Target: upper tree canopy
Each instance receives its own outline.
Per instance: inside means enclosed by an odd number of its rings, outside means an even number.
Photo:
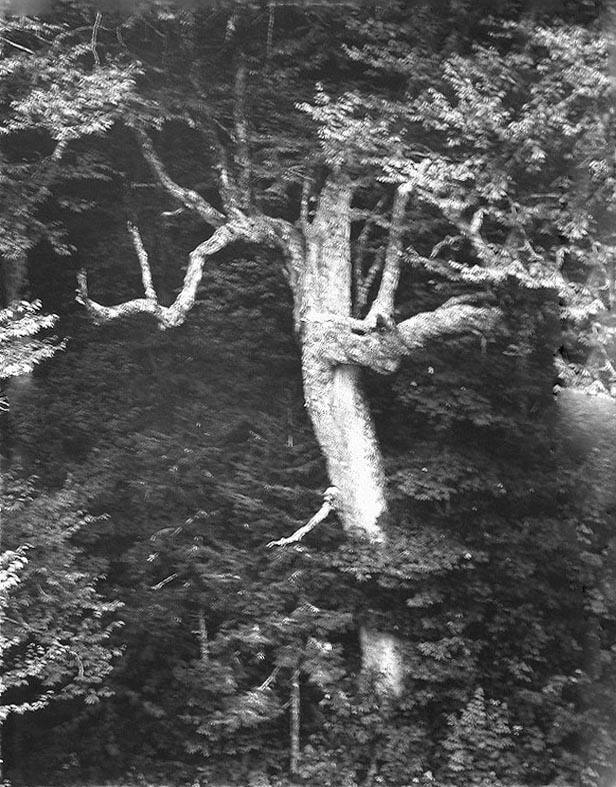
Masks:
[[[342,170],[353,183],[354,311],[364,317],[382,266],[389,225],[400,222],[407,263],[484,288],[513,275],[529,286],[549,284],[560,290],[575,321],[610,306],[614,298],[610,224],[614,179],[608,154],[613,125],[610,33],[607,16],[589,25],[591,6],[534,8],[531,16],[507,3],[470,8],[446,1],[436,3],[269,3],[143,4],[128,12],[114,4],[61,3],[44,12],[45,21],[7,16],[3,21],[3,169],[7,186],[2,238],[5,266],[44,239],[61,254],[72,250],[61,224],[67,210],[88,211],[90,190],[79,188],[78,180],[120,177],[127,185],[127,215],[131,222],[138,200],[133,185],[153,176],[168,197],[168,221],[187,213],[213,228],[214,234],[192,253],[188,286],[169,312],[160,308],[137,226],[128,226],[144,276],[145,295],[134,308],[155,313],[164,324],[177,324],[192,305],[204,260],[233,240],[279,247],[292,241],[289,227],[311,221],[326,174]],[[139,156],[109,165],[104,139],[122,141]],[[598,349],[608,341],[603,324],[594,337]],[[259,215],[284,220],[285,224],[258,224]],[[384,304],[378,302],[368,316],[373,326]]]

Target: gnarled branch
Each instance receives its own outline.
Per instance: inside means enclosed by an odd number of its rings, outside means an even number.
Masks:
[[[336,507],[336,500],[339,495],[339,490],[335,487],[329,487],[324,494],[324,500],[323,504],[317,513],[311,518],[307,524],[301,527],[288,537],[272,541],[267,544],[267,548],[271,548],[279,546],[284,546],[301,541],[306,535],[318,526]]]
[[[132,130],[146,161],[162,186],[173,198],[198,215],[207,223],[217,227],[225,223],[226,217],[209,203],[196,191],[181,186],[169,176],[164,165],[155,150],[153,143],[146,131],[138,126],[133,126]]]
[[[389,374],[397,370],[402,359],[421,350],[430,342],[448,336],[488,330],[494,327],[502,315],[498,308],[487,306],[477,306],[452,299],[433,311],[420,313],[389,329],[375,331],[364,321],[327,314],[313,314],[308,317],[310,340],[320,356],[334,365],[354,364],[366,367],[381,374]]]
[[[147,262],[147,255],[141,244],[142,252],[137,248],[142,268],[142,276],[147,298],[139,298],[111,306],[105,306],[94,301],[89,297],[86,272],[82,270],[78,275],[78,290],[77,301],[84,305],[95,321],[101,323],[138,314],[151,314],[156,318],[161,329],[181,325],[195,302],[197,290],[202,277],[203,269],[206,259],[219,251],[238,237],[243,235],[242,229],[229,224],[218,228],[209,239],[200,244],[191,252],[182,287],[174,302],[169,306],[163,306],[159,304],[151,283],[151,277],[148,281],[149,266],[144,274],[144,255]]]
[[[419,313],[397,325],[397,332],[406,349],[405,355],[409,355],[416,351],[424,348],[429,342],[449,336],[473,332],[483,332],[493,329],[501,319],[502,313],[498,308],[491,306],[477,306],[452,299],[433,311]]]
[[[140,236],[133,226],[131,232],[142,270],[142,277],[146,297],[133,299],[117,305],[107,306],[97,303],[89,297],[86,272],[82,270],[78,275],[77,301],[83,304],[96,322],[102,323],[137,314],[152,314],[156,319],[161,329],[178,326],[184,323],[189,312],[195,304],[198,289],[207,259],[232,243],[239,240],[282,250],[287,257],[287,269],[290,279],[297,278],[303,254],[297,231],[290,223],[284,220],[260,216],[248,218],[242,214],[237,218],[219,226],[209,238],[197,246],[191,253],[181,289],[173,303],[166,307],[158,302],[151,280],[147,258]]]

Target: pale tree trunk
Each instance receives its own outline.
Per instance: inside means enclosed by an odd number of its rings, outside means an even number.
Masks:
[[[173,304],[161,306],[152,282],[147,254],[136,227],[129,226],[141,272],[145,296],[112,306],[101,305],[89,297],[85,271],[80,272],[78,301],[86,307],[95,321],[106,322],[137,313],[150,313],[162,329],[182,324],[196,301],[203,268],[210,257],[236,241],[258,244],[283,252],[287,277],[293,295],[295,327],[301,346],[303,380],[306,406],[332,482],[320,511],[292,536],[271,542],[269,546],[279,546],[298,541],[335,509],[348,536],[366,540],[376,550],[383,549],[387,538],[385,523],[387,517],[386,484],[382,456],[362,382],[362,367],[386,374],[397,369],[402,358],[424,348],[431,339],[490,329],[501,318],[497,309],[469,304],[458,297],[429,312],[420,313],[395,326],[393,319],[393,303],[398,281],[405,213],[410,188],[401,183],[394,196],[389,235],[378,293],[364,321],[352,317],[351,203],[354,185],[344,173],[332,172],[322,189],[312,222],[308,222],[307,195],[303,196],[299,227],[284,220],[248,211],[222,157],[220,169],[221,197],[225,212],[218,211],[199,194],[176,183],[169,176],[145,130],[135,128],[135,136],[144,157],[163,189],[186,209],[215,228],[211,236],[191,251],[183,285]],[[401,693],[404,673],[399,644],[392,634],[378,630],[367,615],[359,633],[364,671],[375,673],[377,686],[384,693]],[[235,165],[249,177],[242,155]]]
[[[356,365],[331,363],[324,351],[319,315],[325,314],[343,318],[351,318],[351,304],[350,211],[352,193],[350,183],[342,179],[327,184],[322,192],[317,212],[312,223],[306,230],[305,286],[300,291],[302,366],[305,400],[317,439],[324,455],[331,484],[338,489],[337,511],[347,535],[366,539],[379,548],[385,541],[384,516],[387,510],[384,467],[371,413],[362,384],[362,369]],[[394,637],[364,623],[360,630],[363,669],[375,672],[380,688],[399,694],[402,689],[403,671],[399,650]]]

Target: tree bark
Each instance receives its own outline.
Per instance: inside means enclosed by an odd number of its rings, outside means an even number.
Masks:
[[[302,301],[295,305],[301,316],[302,371],[306,406],[318,441],[326,461],[330,481],[339,491],[337,510],[346,533],[352,536],[366,539],[378,548],[385,542],[384,517],[387,510],[385,471],[372,417],[363,387],[361,367],[348,363],[335,363],[328,357],[323,344],[323,326],[318,316],[351,318],[351,290],[350,227],[351,185],[343,178],[328,181],[323,190],[316,214],[306,233],[305,279],[293,294]],[[379,689],[399,694],[402,688],[403,671],[399,650],[392,636],[364,625],[360,632],[363,668],[376,672]]]

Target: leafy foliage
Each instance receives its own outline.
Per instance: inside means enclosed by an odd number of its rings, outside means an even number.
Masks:
[[[76,492],[68,485],[54,494],[41,494],[36,492],[33,478],[25,481],[15,478],[6,480],[3,495],[3,560],[6,565],[3,584],[2,635],[2,701],[0,717],[4,722],[9,715],[41,710],[51,701],[84,695],[86,702],[93,703],[109,693],[103,682],[111,667],[111,659],[120,653],[107,642],[114,627],[113,614],[119,607],[118,602],[105,602],[96,591],[92,578],[95,567],[72,542],[76,533],[92,520],[76,508]]]

